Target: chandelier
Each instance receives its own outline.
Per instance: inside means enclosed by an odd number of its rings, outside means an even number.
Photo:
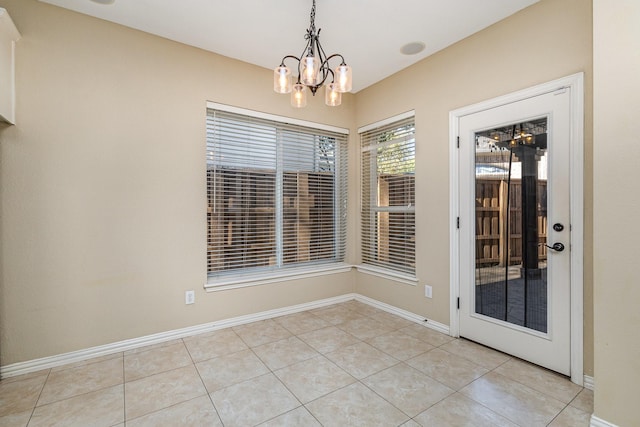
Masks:
[[[288,55],[283,58],[281,64],[274,69],[274,91],[283,94],[291,93],[291,106],[298,108],[306,107],[308,88],[314,97],[316,93],[324,84],[325,88],[325,103],[329,106],[337,106],[341,104],[341,94],[352,90],[352,70],[345,62],[344,57],[340,54],[333,54],[327,57],[320,43],[319,36],[321,29],[316,30],[315,19],[316,2],[313,0],[310,16],[310,26],[307,30],[305,36],[307,43],[300,57]],[[297,81],[293,85],[293,76],[290,68],[284,65],[287,59],[297,60]],[[329,61],[335,58],[340,58],[341,62],[335,69],[331,69]],[[330,83],[325,84],[331,76]]]

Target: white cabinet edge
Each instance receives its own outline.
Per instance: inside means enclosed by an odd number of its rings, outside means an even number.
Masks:
[[[11,124],[15,124],[15,45],[21,36],[6,9],[0,7],[0,42],[2,46],[0,50],[2,54],[0,58],[0,67],[3,71],[0,76],[0,116],[0,120],[4,121]]]
[[[14,24],[6,9],[0,7],[0,31],[6,35],[9,39],[15,42],[19,40],[21,36]]]

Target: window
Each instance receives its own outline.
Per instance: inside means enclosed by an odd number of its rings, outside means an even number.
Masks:
[[[320,129],[276,120],[281,118],[262,114],[256,116],[210,108],[207,112],[207,194],[208,198],[207,221],[207,260],[209,281],[236,275],[260,274],[288,268],[340,262],[344,260],[346,229],[346,197],[347,135],[324,126]]]
[[[362,263],[415,276],[415,129],[413,113],[409,115],[383,124],[370,126],[360,130],[362,165],[362,210],[361,214],[362,234]]]

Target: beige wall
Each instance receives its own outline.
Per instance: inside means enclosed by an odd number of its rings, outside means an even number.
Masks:
[[[273,93],[270,71],[32,0],[1,0],[0,7],[6,8],[22,35],[17,48],[17,126],[0,128],[1,268],[0,302],[1,366],[250,313],[307,302],[353,292],[353,273],[212,293],[202,290],[206,278],[205,117],[206,100],[348,128],[354,123],[352,95],[337,109],[326,108],[322,99],[312,99],[308,108],[298,111],[290,107],[288,97]],[[196,290],[196,304],[184,305],[184,290]]]
[[[290,109],[287,98],[272,93],[270,71],[31,0],[0,0],[0,6],[8,10],[22,35],[17,57],[18,123],[16,127],[0,126],[0,239],[0,297],[1,365],[47,356],[225,318],[325,298],[355,291],[448,325],[449,321],[449,231],[448,155],[448,114],[450,110],[584,70],[586,79],[585,288],[585,373],[593,374],[592,305],[592,270],[591,2],[586,0],[545,0],[347,99],[339,109],[325,108],[321,99],[313,99],[305,110]],[[421,289],[367,275],[347,274],[207,294],[202,290],[205,274],[204,106],[207,100],[339,126],[351,128],[349,261],[357,261],[359,192],[358,143],[354,128],[415,108],[417,135],[418,278],[434,287],[434,299],[425,299]],[[184,290],[196,289],[196,305],[184,306]]]
[[[640,293],[637,274],[640,203],[637,180],[634,176],[640,157],[640,140],[638,129],[640,106],[640,26],[640,3],[636,0],[623,0],[612,2],[605,0],[594,0],[594,249],[595,375],[595,415],[612,424],[622,426],[639,426],[637,385],[640,381],[640,312],[638,308]]]
[[[449,324],[450,279],[449,240],[449,114],[451,110],[579,72],[585,72],[585,267],[584,306],[585,316],[584,357],[585,373],[593,374],[592,305],[592,184],[591,79],[592,43],[591,2],[583,0],[543,0],[538,3],[357,94],[356,99],[357,127],[415,108],[416,126],[416,210],[417,214],[416,241],[417,276],[421,283],[415,287],[365,275],[359,275],[357,292],[400,307],[441,323]],[[433,299],[425,299],[423,284],[433,285]]]

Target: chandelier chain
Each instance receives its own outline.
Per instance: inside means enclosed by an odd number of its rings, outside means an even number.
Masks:
[[[318,38],[319,30],[316,34],[315,20],[315,16],[316,6],[315,0],[313,0],[312,7],[310,15],[310,27],[306,31],[305,39],[311,41],[308,47],[312,55],[314,52],[314,45],[313,40]]]
[[[315,18],[316,8],[316,4],[315,0],[313,0],[312,7],[310,15],[310,25],[311,27],[314,31],[315,33]]]

